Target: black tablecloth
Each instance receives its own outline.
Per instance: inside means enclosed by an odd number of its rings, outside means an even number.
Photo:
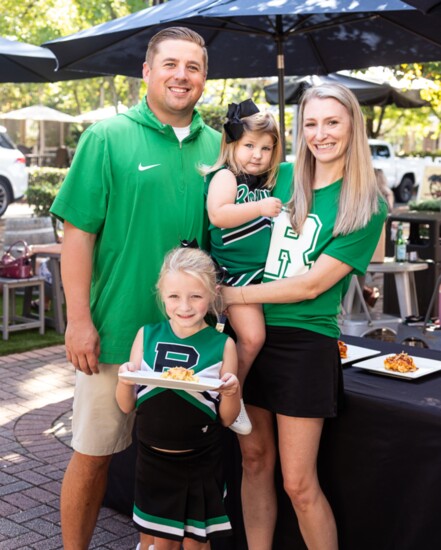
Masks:
[[[410,381],[376,375],[350,366],[344,370],[345,396],[345,408],[338,418],[326,421],[320,448],[318,465],[321,484],[335,513],[341,550],[427,550],[441,548],[441,373]],[[240,509],[240,453],[234,434],[229,430],[225,430],[225,458],[229,492],[228,508],[235,532],[234,539],[213,544],[213,550],[246,550]],[[135,444],[130,449],[114,457],[110,470],[106,505],[131,515]],[[277,477],[279,500],[278,521],[274,544],[274,550],[305,549],[299,533],[296,519],[289,502],[281,487],[279,471]],[[375,340],[345,336],[346,343],[380,350],[385,353],[395,353],[404,349],[398,345]],[[414,356],[422,356],[441,360],[441,352],[416,348],[405,348]]]

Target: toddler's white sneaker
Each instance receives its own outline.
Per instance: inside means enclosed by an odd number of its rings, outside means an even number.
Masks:
[[[245,407],[243,400],[241,398],[240,403],[241,405],[239,414],[235,421],[229,427],[231,430],[241,435],[248,435],[252,430],[252,425],[247,413]]]

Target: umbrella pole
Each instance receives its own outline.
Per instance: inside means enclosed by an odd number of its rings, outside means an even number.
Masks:
[[[45,147],[45,125],[43,120],[41,120],[39,125],[40,131],[39,149],[38,166],[42,166],[43,162],[43,158]]]
[[[276,35],[277,47],[277,61],[278,83],[279,122],[282,145],[282,161],[285,161],[286,157],[285,128],[285,92],[284,88],[285,66],[284,60],[283,37],[281,33]],[[281,17],[277,15],[277,25],[281,24]]]

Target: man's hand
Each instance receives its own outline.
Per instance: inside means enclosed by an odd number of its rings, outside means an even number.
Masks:
[[[61,268],[67,308],[67,327],[65,337],[67,359],[79,370],[88,375],[98,374],[98,360],[100,352],[100,341],[98,333],[93,323],[90,310],[90,289],[92,273],[92,259],[96,235],[85,232],[65,221],[64,226],[64,237],[61,256]]]
[[[75,368],[81,371],[86,375],[99,374],[98,366],[100,350],[100,341],[98,333],[92,321],[78,323],[72,321],[68,321],[67,327],[65,335],[66,353],[67,359],[73,364]]]

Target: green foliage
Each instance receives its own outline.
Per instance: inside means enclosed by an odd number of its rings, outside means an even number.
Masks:
[[[65,178],[67,173],[67,169],[54,168],[46,167],[30,167],[29,170],[29,187],[39,186],[46,183],[52,186],[59,186]]]
[[[222,106],[211,105],[205,104],[201,104],[197,108],[203,118],[205,123],[209,126],[221,132],[225,119],[226,111],[226,107]]]
[[[204,103],[215,105],[222,105],[226,108],[229,103],[234,102],[238,103],[249,98],[250,98],[256,103],[261,103],[265,102],[264,91],[264,86],[272,82],[272,79],[258,78],[253,79],[219,79],[207,81],[203,98]],[[210,67],[208,71],[208,77],[210,74]]]
[[[441,199],[430,199],[423,201],[412,201],[408,203],[410,209],[420,211],[441,211]]]
[[[33,207],[35,215],[38,217],[50,216],[49,210],[67,173],[67,169],[47,168],[32,167],[29,172],[29,185],[26,195],[28,204]]]
[[[39,0],[20,2],[13,0],[2,0],[2,17],[0,17],[0,36],[37,45],[60,37],[69,35],[90,27],[143,9],[154,3],[137,0]],[[142,94],[138,80],[137,88],[133,89],[132,78],[118,76],[116,77],[100,77],[73,81],[42,84],[30,83],[21,84],[9,83],[0,83],[1,113],[39,103],[65,112],[74,116],[103,106],[120,102],[128,106],[136,104]]]

